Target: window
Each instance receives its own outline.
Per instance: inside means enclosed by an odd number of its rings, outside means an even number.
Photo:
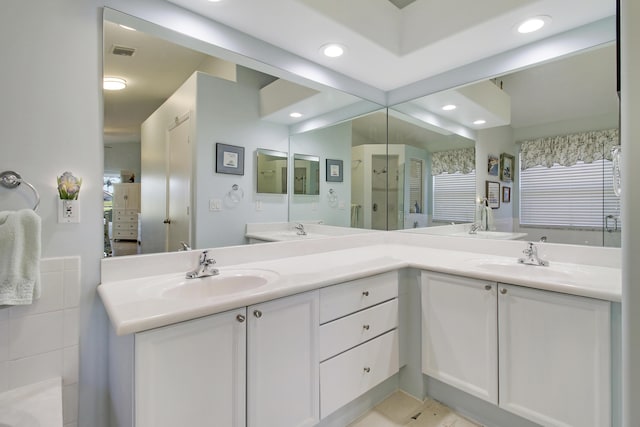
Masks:
[[[423,160],[411,158],[410,163],[409,190],[410,211],[417,213],[424,213],[424,206],[423,202],[424,198],[423,184],[424,180],[423,173]]]
[[[603,228],[605,213],[619,214],[619,201],[613,192],[612,181],[612,162],[608,160],[597,160],[591,163],[580,162],[571,166],[563,166],[556,164],[551,167],[536,166],[520,172],[520,225],[565,227],[572,228]]]
[[[476,180],[475,171],[465,174],[458,172],[450,174],[446,172],[433,176],[433,221],[443,221],[474,222],[476,191]]]

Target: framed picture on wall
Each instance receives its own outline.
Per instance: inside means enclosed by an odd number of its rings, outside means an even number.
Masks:
[[[500,207],[500,182],[486,181],[486,196],[488,207],[493,208],[491,209],[496,209]]]
[[[506,203],[510,203],[511,188],[509,187],[503,186],[502,189],[502,202]]]
[[[514,156],[504,153],[502,153],[500,157],[500,177],[501,181],[512,181],[514,172]]]
[[[488,174],[494,176],[498,176],[499,172],[499,161],[498,157],[495,156],[490,154],[489,156],[488,154]]]
[[[215,169],[216,173],[232,174],[239,175],[244,175],[244,147],[235,146],[221,143],[216,143],[216,158],[215,163],[216,167]]]
[[[341,160],[326,159],[326,182],[343,182],[343,161]]]

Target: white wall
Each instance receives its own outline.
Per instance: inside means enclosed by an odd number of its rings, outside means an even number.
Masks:
[[[105,145],[104,156],[104,172],[119,175],[122,170],[133,171],[135,175],[135,182],[140,182],[141,176],[141,142],[127,142],[125,143],[113,143]]]
[[[246,223],[282,222],[288,219],[288,195],[256,194],[257,182],[256,148],[264,148],[288,152],[288,127],[260,120],[259,109],[259,88],[265,84],[261,76],[243,67],[237,67],[237,83],[198,73],[197,78],[196,134],[194,166],[195,172],[194,228],[193,247],[204,248],[244,244]],[[244,147],[244,176],[215,173],[215,151],[217,142]],[[244,191],[244,197],[238,204],[230,203],[227,195],[235,183]],[[213,212],[208,209],[211,198],[223,200],[221,211]],[[256,206],[258,201],[261,205],[260,210]]]
[[[290,221],[313,220],[321,220],[328,225],[349,227],[351,222],[350,216],[350,209],[352,200],[351,173],[351,148],[352,130],[351,121],[333,126],[290,136],[291,144],[291,150],[290,157],[294,154],[303,154],[316,156],[320,157],[320,183],[318,196],[302,195],[295,195],[291,190]],[[343,182],[326,182],[326,159],[343,160]],[[329,203],[328,193],[330,188],[334,190],[337,197],[337,203]]]
[[[516,171],[513,182],[501,182],[499,176],[488,175],[488,155],[491,154],[499,158],[502,153],[510,154],[517,158],[517,150],[513,140],[513,132],[510,126],[502,126],[502,127],[480,130],[477,133],[476,146],[476,194],[481,198],[486,197],[486,181],[493,181],[500,182],[500,207],[493,210],[494,225],[497,231],[513,231],[514,212],[514,207],[517,202],[517,192],[519,175]],[[511,203],[502,203],[502,186],[511,187]]]
[[[140,239],[142,253],[151,253],[164,252],[166,244],[166,226],[162,221],[167,217],[166,206],[167,184],[167,164],[166,164],[168,133],[169,128],[176,118],[181,118],[188,113],[191,117],[190,124],[192,131],[195,127],[193,115],[196,109],[196,90],[197,81],[195,73],[181,85],[172,96],[167,99],[141,126],[141,214],[142,226]]]

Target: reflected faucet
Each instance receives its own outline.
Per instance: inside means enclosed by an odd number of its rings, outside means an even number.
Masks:
[[[549,266],[549,262],[545,260],[540,259],[538,256],[537,248],[534,243],[528,241],[527,247],[522,251],[525,257],[517,259],[519,263],[530,265],[541,266]]]
[[[471,224],[470,231],[469,229],[469,234],[477,234],[477,231],[481,229],[481,225],[477,222]]]
[[[201,253],[199,260],[199,265],[195,270],[187,272],[185,276],[188,279],[192,279],[205,277],[217,275],[219,274],[219,270],[212,267],[217,262],[212,258],[208,258],[208,251],[206,250]]]
[[[307,235],[307,233],[304,228],[304,225],[301,223],[297,223],[294,228],[297,230],[297,235],[301,235],[302,236]]]
[[[189,251],[192,249],[186,242],[182,241],[180,242],[180,246],[178,250],[179,251]]]

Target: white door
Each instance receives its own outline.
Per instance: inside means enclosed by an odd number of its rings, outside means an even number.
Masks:
[[[169,129],[168,146],[168,174],[167,215],[168,221],[167,246],[166,251],[177,251],[180,247],[180,241],[191,245],[191,200],[192,150],[190,142],[190,123],[189,116],[187,115]]]
[[[137,334],[135,338],[135,395],[136,427],[216,426],[245,427],[245,407],[246,309],[242,308]]]
[[[300,427],[317,425],[319,418],[319,358],[318,354],[319,330],[319,308],[318,291],[313,291],[248,307],[247,340],[247,427]]]
[[[605,301],[513,286],[499,284],[499,324],[500,406],[505,409],[545,426],[605,427],[610,426],[610,303]]]
[[[422,272],[422,369],[425,374],[494,404],[498,404],[497,321],[497,294],[496,283],[428,272]]]

